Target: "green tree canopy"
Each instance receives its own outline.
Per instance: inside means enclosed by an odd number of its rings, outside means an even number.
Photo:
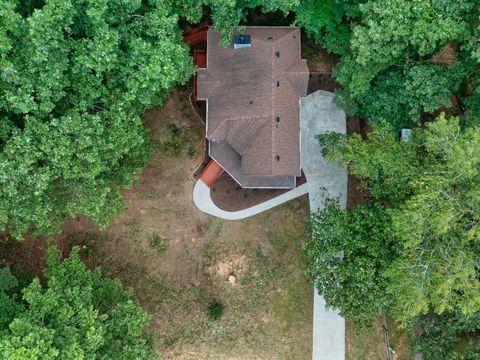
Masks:
[[[374,201],[382,203],[391,219],[390,237],[398,243],[397,254],[384,273],[388,280],[387,292],[394,301],[390,311],[398,319],[405,323],[432,309],[439,314],[445,311],[459,311],[465,314],[472,314],[480,309],[479,253],[480,227],[480,194],[478,190],[480,175],[480,128],[472,127],[462,130],[458,119],[441,116],[434,122],[430,123],[423,129],[415,129],[409,141],[397,141],[391,127],[385,124],[374,127],[367,140],[363,140],[360,135],[354,135],[346,139],[340,136],[325,135],[321,139],[327,158],[340,161],[353,175],[357,176]],[[371,225],[366,221],[363,226],[368,229]],[[365,237],[364,241],[368,246],[369,238]]]
[[[348,88],[354,98],[368,91],[370,83],[377,74],[391,66],[403,64],[407,59],[420,60],[424,57],[429,57],[448,43],[454,41],[463,41],[470,38],[473,25],[473,15],[475,7],[475,1],[463,1],[450,5],[442,0],[422,0],[414,2],[407,2],[400,0],[389,0],[383,1],[372,0],[360,5],[361,15],[361,23],[352,27],[351,56],[342,61],[337,72],[339,81]],[[357,65],[352,69],[351,58]]]
[[[389,121],[396,129],[420,122],[422,113],[431,113],[443,106],[448,107],[452,105],[450,95],[457,94],[463,107],[474,110],[479,96],[471,97],[472,93],[477,94],[478,80],[472,79],[479,70],[480,45],[478,41],[480,9],[476,0],[453,1],[435,0],[406,1],[400,0],[281,0],[275,1],[253,0],[205,0],[190,7],[196,9],[195,20],[200,19],[203,5],[211,8],[212,24],[222,31],[224,44],[231,42],[231,30],[240,24],[245,24],[245,11],[259,6],[265,12],[281,10],[284,14],[295,14],[294,24],[302,27],[306,33],[330,52],[341,55],[339,63],[333,74],[342,86],[337,95],[337,102],[350,114],[360,115],[371,122]],[[447,45],[452,46],[455,56],[446,63],[435,63],[431,57],[439,52]],[[474,118],[467,110],[466,121],[471,122]]]
[[[74,248],[70,256],[63,261],[59,260],[57,250],[51,246],[47,254],[47,268],[45,272],[46,283],[43,287],[37,278],[22,290],[21,299],[14,294],[6,292],[17,284],[10,277],[10,281],[1,281],[7,277],[0,274],[0,302],[3,306],[8,300],[10,318],[8,322],[2,307],[2,314],[0,318],[0,359],[11,360],[42,359],[152,359],[156,357],[151,344],[144,335],[144,328],[149,320],[147,314],[131,300],[130,293],[124,291],[120,282],[103,277],[99,269],[92,271],[88,270],[79,258],[78,248]]]
[[[434,112],[442,105],[447,108],[453,106],[450,97],[452,93],[459,90],[460,84],[465,75],[461,64],[447,66],[428,62],[429,63],[407,66],[400,68],[391,68],[379,74],[372,83],[371,89],[358,98],[359,114],[373,123],[380,123],[386,118],[395,129],[407,127],[420,123],[422,114]]]
[[[478,22],[479,10],[478,3],[473,0],[455,2],[440,0],[403,1],[399,0],[371,0],[362,2],[357,8],[361,11],[354,13],[355,19],[344,19],[342,23],[350,27],[350,46],[341,53],[342,56],[334,74],[344,88],[338,93],[338,102],[351,114],[359,114],[371,122],[378,123],[383,120],[390,122],[396,129],[418,123],[422,114],[432,112],[443,106],[451,106],[449,98],[450,94],[458,94],[463,104],[469,108],[469,101],[464,101],[465,93],[469,87],[478,87],[478,82],[472,81],[471,77],[479,70],[476,54],[478,53]],[[455,56],[447,64],[435,63],[431,57],[442,50],[447,44],[455,44],[454,49]]]
[[[175,85],[186,81],[194,71],[187,47],[182,43],[178,20],[177,8],[173,1],[98,1],[48,0],[44,2],[5,0],[0,11],[0,170],[0,228],[19,238],[25,233],[50,234],[57,232],[60,225],[65,219],[79,213],[88,216],[99,225],[106,225],[111,217],[119,213],[122,208],[120,189],[130,186],[148,158],[148,143],[145,130],[139,117],[148,106],[160,105]]]
[[[362,323],[367,323],[376,315],[381,313],[390,308],[392,300],[387,293],[388,281],[385,273],[395,256],[396,244],[391,235],[389,216],[382,205],[376,203],[360,205],[349,212],[340,209],[338,203],[335,199],[326,198],[323,208],[312,215],[310,226],[312,235],[306,244],[306,250],[310,260],[308,272],[313,278],[317,289],[324,297],[328,304],[333,304],[341,311],[342,315]]]
[[[420,352],[425,360],[475,360],[480,358],[480,344],[478,334],[480,330],[480,312],[467,316],[458,312],[449,312],[441,315],[430,314],[419,318],[417,325],[421,327],[421,331],[414,338],[412,349],[415,353]]]

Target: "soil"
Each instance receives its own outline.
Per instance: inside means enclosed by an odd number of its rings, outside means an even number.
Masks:
[[[54,238],[63,256],[67,256],[72,246],[80,245],[82,259],[92,268],[99,266],[106,275],[119,278],[152,317],[148,329],[154,334],[156,348],[168,359],[284,359],[299,359],[311,357],[312,286],[304,276],[306,259],[301,247],[306,232],[305,221],[308,217],[308,199],[303,197],[250,219],[233,222],[221,221],[198,211],[190,198],[194,183],[193,175],[205,159],[204,125],[192,108],[190,101],[191,88],[175,89],[163,107],[151,109],[144,116],[145,125],[150,129],[152,141],[163,139],[168,124],[175,124],[189,129],[191,144],[197,151],[194,159],[186,156],[176,157],[156,151],[133,189],[124,191],[125,211],[123,215],[114,219],[106,229],[100,229],[84,216],[76,216],[63,226],[62,233]],[[0,240],[0,266],[22,267],[33,276],[41,276],[45,264],[43,259],[48,243],[42,238],[28,238],[19,243],[5,237]],[[227,306],[221,322],[211,324],[205,316],[205,309],[213,299],[219,299]],[[313,86],[331,91],[334,84],[328,76],[318,75]],[[155,233],[168,243],[166,251],[152,248],[150,240]],[[327,63],[323,71],[327,73],[334,63],[327,53],[318,57]],[[357,348],[349,346],[352,341],[347,339],[347,352],[355,356]],[[349,180],[349,197],[358,186]],[[350,122],[346,125],[353,129],[361,123]],[[230,276],[235,276],[235,286],[227,281]],[[260,196],[258,190],[254,196],[247,196],[249,201]],[[380,334],[375,337],[377,344],[382,341]],[[347,336],[352,328],[347,323]],[[350,204],[361,199],[351,198]]]
[[[348,193],[347,198],[347,209],[351,210],[360,203],[364,202],[367,198],[368,194],[366,190],[361,185],[359,179],[354,176],[349,174],[348,177],[347,189]],[[370,126],[365,120],[358,117],[347,117],[347,134],[350,135],[356,133],[360,134],[365,139],[371,130]]]
[[[47,242],[42,238],[27,238],[22,241],[18,241],[6,235],[0,235],[0,267],[9,267],[13,269],[21,269],[27,272],[32,277],[37,277],[42,278],[43,274],[43,270],[45,266],[44,255],[47,248]]]
[[[365,139],[371,131],[371,127],[366,120],[363,119],[359,117],[355,117],[347,116],[347,121],[346,125],[347,129],[347,134],[350,135],[356,133],[360,134]]]
[[[290,190],[288,189],[244,189],[231,177],[225,172],[224,172],[211,187],[211,197],[214,203],[223,210],[230,211],[239,211],[271,199]],[[302,172],[302,176],[297,178],[296,186],[300,186],[306,182],[306,178]]]
[[[334,78],[332,78],[330,74],[318,73],[310,73],[307,91],[307,95],[313,93],[319,90],[330,91],[328,92],[333,92],[341,86]]]
[[[302,39],[301,48],[302,58],[307,60],[307,62],[310,72],[314,73],[331,74],[333,69],[336,65],[339,59],[338,57],[334,55],[329,53],[324,49],[318,46],[313,40],[308,38],[306,34],[302,33]]]

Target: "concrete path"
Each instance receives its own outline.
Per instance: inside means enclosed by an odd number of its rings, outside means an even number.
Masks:
[[[325,161],[321,155],[321,148],[314,135],[330,132],[346,133],[346,115],[333,102],[333,94],[325,91],[318,91],[301,99],[301,157],[302,167],[307,179],[310,208],[312,213],[323,206],[323,200],[321,194],[323,188],[332,196],[340,198],[341,207],[346,207],[347,183],[347,170],[333,163]],[[324,297],[319,296],[317,290],[314,289],[313,349],[312,360],[345,360],[345,321],[335,310],[326,309]]]
[[[210,195],[210,189],[206,184],[201,181],[197,181],[194,187],[193,194],[193,200],[195,204],[202,212],[227,220],[237,220],[247,218],[258,214],[273,208],[308,193],[308,188],[306,183],[294,189],[258,205],[240,211],[232,212],[226,211],[219,208],[213,202]]]

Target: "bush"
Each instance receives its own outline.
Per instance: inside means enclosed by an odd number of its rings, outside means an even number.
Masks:
[[[191,145],[191,140],[188,129],[175,124],[168,124],[166,129],[166,133],[164,139],[160,142],[159,146],[159,150],[167,154],[172,156],[179,157],[183,155],[186,151],[189,157],[193,158],[196,154],[196,149]]]
[[[158,252],[162,252],[167,250],[169,246],[169,240],[160,236],[157,232],[153,232],[149,239],[149,246],[153,249],[157,250]]]
[[[208,310],[208,314],[211,319],[216,320],[220,319],[222,317],[224,310],[224,306],[221,302],[215,301],[209,305]]]

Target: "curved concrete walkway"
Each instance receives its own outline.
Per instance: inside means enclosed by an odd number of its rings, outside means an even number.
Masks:
[[[346,115],[333,102],[333,94],[325,91],[318,91],[300,99],[301,151],[301,165],[307,179],[307,183],[268,201],[250,208],[235,212],[224,211],[216,206],[210,198],[210,189],[201,181],[197,181],[194,188],[193,197],[194,202],[199,209],[208,214],[227,220],[237,220],[256,215],[307,193],[309,194],[310,211],[314,212],[323,206],[322,192],[326,190],[330,196],[339,197],[341,206],[346,207],[347,183],[347,170],[334,163],[324,160],[321,154],[321,148],[314,135],[330,132],[346,133]],[[324,300],[314,288],[313,350],[312,355],[313,360],[345,360],[345,322],[336,310],[327,309]]]
[[[195,204],[202,212],[227,220],[239,220],[253,216],[268,210],[308,193],[308,187],[306,183],[294,189],[258,205],[239,211],[231,212],[221,209],[215,204],[213,202],[210,195],[210,188],[202,181],[197,181],[194,187],[193,194],[193,199]]]

